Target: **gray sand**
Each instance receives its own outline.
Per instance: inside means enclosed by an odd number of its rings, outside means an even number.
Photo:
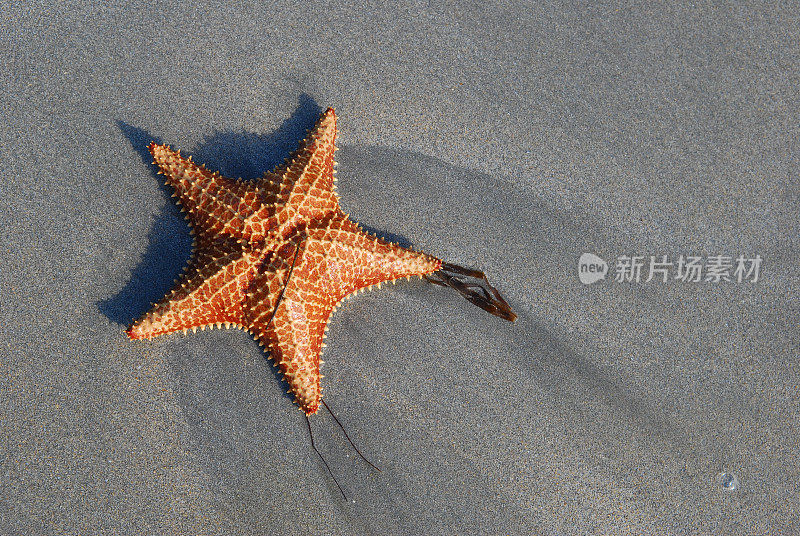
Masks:
[[[800,34],[797,8],[664,8],[481,6],[437,8],[407,5],[396,11],[346,4],[194,6],[146,2],[121,8],[4,8],[0,45],[0,209],[2,217],[0,291],[0,534],[743,534],[800,532],[798,470],[798,162]],[[448,260],[484,269],[520,316],[510,325],[477,309],[453,292],[418,281],[401,283],[349,299],[331,320],[323,366],[325,396],[357,443],[384,471],[375,473],[356,457],[329,415],[312,418],[318,444],[353,503],[345,503],[309,443],[304,421],[258,345],[242,332],[220,330],[133,344],[122,328],[167,291],[189,257],[190,231],[149,163],[145,147],[153,139],[171,144],[226,175],[254,177],[283,160],[326,106],[336,107],[340,119],[339,188],[345,210],[372,230]],[[588,287],[578,282],[577,259],[585,251],[613,262],[619,255],[759,255],[764,259],[759,282],[602,281]],[[727,490],[718,481],[721,471],[735,475],[739,487]]]

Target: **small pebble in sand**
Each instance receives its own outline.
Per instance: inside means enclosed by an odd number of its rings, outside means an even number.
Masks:
[[[726,490],[733,491],[739,488],[739,482],[735,475],[725,472],[723,472],[718,474],[718,481],[721,486]]]

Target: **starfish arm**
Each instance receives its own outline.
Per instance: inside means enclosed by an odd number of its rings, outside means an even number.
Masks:
[[[389,281],[428,274],[440,269],[442,261],[434,257],[384,240],[367,233],[345,215],[341,213],[311,226],[307,229],[308,237],[307,256],[316,256],[317,260],[309,275],[336,303],[353,292]]]
[[[281,302],[269,327],[259,326],[256,331],[258,340],[270,349],[271,355],[284,377],[300,408],[308,415],[316,413],[322,396],[320,366],[321,362],[320,357],[325,333],[330,316],[334,309],[334,304],[304,301],[287,288],[287,294]]]
[[[270,349],[271,355],[290,387],[300,408],[308,415],[316,412],[321,398],[320,375],[320,355],[327,323],[335,304],[325,299],[321,289],[314,287],[305,275],[308,259],[303,257],[305,244],[298,246],[288,245],[279,249],[264,274],[253,280],[246,304],[246,325],[260,343]]]
[[[237,239],[260,240],[265,238],[277,221],[272,217],[276,214],[279,203],[280,178],[268,173],[257,183],[230,179],[193,162],[190,157],[185,158],[168,146],[151,143],[149,149],[162,174],[166,176],[166,182],[175,189],[175,196],[188,218],[195,232],[208,238],[229,237]]]
[[[275,169],[271,176],[281,176],[279,200],[287,209],[282,216],[286,219],[277,223],[284,225],[289,221],[289,227],[295,227],[299,222],[317,218],[339,211],[339,202],[335,187],[335,164],[334,155],[336,148],[335,144],[337,133],[335,111],[330,107],[320,118],[301,145],[284,164]],[[272,184],[275,179],[266,176],[260,184]]]
[[[183,276],[178,280],[174,289],[144,315],[130,326],[126,332],[131,339],[148,339],[167,333],[223,324],[242,326],[242,305],[248,283],[255,275],[255,255],[234,240],[207,242],[202,240]]]

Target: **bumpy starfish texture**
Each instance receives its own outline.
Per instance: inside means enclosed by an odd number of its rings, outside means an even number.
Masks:
[[[442,261],[429,255],[401,247],[366,233],[341,210],[335,188],[334,154],[337,131],[335,111],[328,108],[296,152],[284,164],[256,181],[232,180],[211,172],[164,145],[149,145],[155,163],[170,184],[196,235],[193,258],[174,289],[126,331],[131,339],[148,339],[167,333],[224,326],[245,329],[269,349],[301,409],[309,416],[317,411],[321,397],[320,355],[330,315],[346,296],[364,288],[405,277],[428,275],[442,268]]]

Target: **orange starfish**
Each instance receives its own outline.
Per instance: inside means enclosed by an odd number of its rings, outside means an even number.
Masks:
[[[345,297],[361,289],[413,275],[426,276],[432,282],[453,287],[475,304],[504,319],[515,320],[515,314],[480,272],[451,265],[427,254],[407,249],[366,233],[341,210],[335,188],[334,154],[337,131],[334,109],[327,109],[304,142],[286,163],[256,181],[231,180],[212,172],[165,146],[153,143],[148,147],[155,161],[171,186],[196,235],[194,256],[176,287],[126,331],[130,339],[148,339],[167,333],[224,326],[245,329],[269,349],[305,416],[316,413],[321,399],[320,355],[330,315]]]

